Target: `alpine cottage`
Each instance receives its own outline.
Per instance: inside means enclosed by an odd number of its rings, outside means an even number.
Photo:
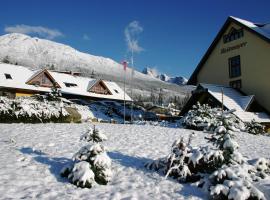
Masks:
[[[125,99],[127,101],[132,101],[132,99],[114,82],[97,79],[93,79],[79,76],[79,73],[66,72],[62,72],[52,71],[44,69],[44,70],[33,71],[25,67],[14,65],[0,63],[0,96],[8,96],[12,98],[20,96],[28,96],[39,93],[45,93],[50,92],[52,87],[56,87],[60,89],[63,96],[69,98],[74,98],[94,100],[101,100],[99,99],[122,101]]]

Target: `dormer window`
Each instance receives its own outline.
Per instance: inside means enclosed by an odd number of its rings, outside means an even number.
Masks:
[[[68,87],[76,87],[77,85],[78,84],[72,83],[70,83],[64,82],[65,86]]]
[[[118,93],[119,93],[118,90],[114,89],[115,92]]]
[[[5,74],[6,79],[12,79],[12,76],[9,74],[5,73],[4,76]]]
[[[242,28],[237,30],[238,29],[232,28],[231,29],[228,34],[223,36],[223,42],[226,43],[236,40],[244,36],[244,33]]]

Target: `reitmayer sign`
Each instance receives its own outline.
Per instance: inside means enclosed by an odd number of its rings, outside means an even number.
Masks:
[[[220,52],[221,54],[226,53],[233,50],[238,49],[239,49],[246,46],[247,42],[243,42],[239,44],[237,44],[237,45],[224,48],[222,48]]]

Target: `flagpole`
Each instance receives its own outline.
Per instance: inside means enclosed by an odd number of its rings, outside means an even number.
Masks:
[[[126,111],[125,106],[125,96],[126,90],[125,89],[126,75],[126,70],[124,70],[124,125],[125,123],[125,117],[126,119],[125,114]]]
[[[133,99],[133,82],[134,68],[134,60],[133,59],[134,53],[132,48],[131,54],[132,52],[131,59],[131,64],[132,68],[131,73],[131,99]],[[131,124],[133,121],[133,100],[131,103]]]
[[[126,88],[126,61],[123,61],[124,73],[124,123],[125,125],[126,114],[126,110],[125,105],[126,107],[125,103],[126,104],[125,100]]]

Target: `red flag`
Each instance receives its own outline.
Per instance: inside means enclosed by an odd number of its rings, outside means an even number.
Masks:
[[[123,68],[126,72],[127,64],[128,64],[127,61],[123,61],[122,64],[123,64]]]

